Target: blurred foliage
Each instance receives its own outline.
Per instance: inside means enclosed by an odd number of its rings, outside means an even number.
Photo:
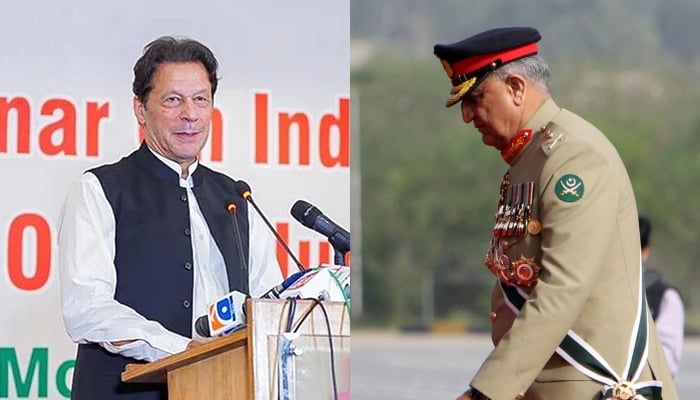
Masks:
[[[431,51],[434,43],[455,41],[493,26],[520,25],[536,26],[543,36],[541,53],[551,62],[553,99],[561,106],[572,110],[598,126],[616,146],[626,164],[635,189],[639,211],[652,219],[652,254],[647,266],[659,268],[683,293],[691,324],[700,320],[700,273],[693,266],[700,257],[700,214],[698,210],[700,166],[700,62],[700,41],[696,41],[700,6],[688,0],[659,3],[649,0],[638,0],[633,8],[618,2],[558,0],[538,0],[534,8],[532,2],[494,1],[459,1],[386,0],[379,3],[366,0],[353,0],[351,14],[353,51],[351,78],[353,111],[359,114],[360,166],[354,173],[362,173],[362,243],[364,315],[357,324],[393,327],[417,325],[433,314],[422,297],[428,296],[436,318],[465,318],[475,328],[486,326],[493,278],[483,265],[493,220],[500,180],[507,167],[495,149],[482,145],[479,133],[462,122],[458,106],[448,109],[443,106],[451,85]],[[682,28],[668,25],[677,11]],[[424,282],[434,282],[434,291],[426,291]]]

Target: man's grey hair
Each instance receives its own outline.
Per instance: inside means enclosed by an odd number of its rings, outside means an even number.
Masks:
[[[522,76],[528,81],[546,94],[550,94],[550,71],[547,62],[540,55],[533,55],[508,63],[497,69],[492,74],[499,79],[504,79],[513,74],[518,74]]]

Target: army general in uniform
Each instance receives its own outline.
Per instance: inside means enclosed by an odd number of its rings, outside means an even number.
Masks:
[[[549,66],[538,53],[539,32],[535,29],[515,27],[489,30],[455,43],[435,45],[434,50],[453,84],[447,107],[460,103],[464,123],[472,123],[481,134],[484,143],[497,149],[509,167],[501,181],[493,231],[484,263],[497,279],[492,295],[491,310],[493,349],[460,399],[528,400],[591,399],[677,399],[677,394],[648,310],[642,285],[638,217],[634,193],[624,165],[615,148],[598,129],[577,115],[557,105],[549,94]]]

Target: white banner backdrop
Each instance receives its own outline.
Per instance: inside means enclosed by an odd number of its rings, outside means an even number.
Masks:
[[[251,185],[253,197],[306,267],[333,261],[333,252],[325,238],[296,222],[288,212],[298,198],[314,204],[338,224],[349,229],[350,213],[349,0],[288,2],[268,0],[155,1],[129,0],[106,2],[87,0],[59,1],[4,0],[0,6],[0,32],[4,50],[0,62],[0,181],[3,187],[0,202],[0,398],[69,398],[75,346],[68,339],[61,319],[57,269],[56,224],[68,187],[88,168],[117,160],[139,147],[139,134],[132,110],[132,68],[146,43],[162,35],[187,36],[207,44],[219,59],[221,80],[215,99],[215,112],[210,139],[202,154],[203,163]],[[285,256],[279,247],[277,255],[284,273],[294,271],[293,261]]]

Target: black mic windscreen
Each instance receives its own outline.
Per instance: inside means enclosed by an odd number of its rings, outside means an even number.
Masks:
[[[302,200],[298,200],[292,207],[290,213],[297,221],[301,223],[305,226],[313,229],[315,222],[317,218],[322,213],[318,209],[307,202]]]
[[[246,182],[242,180],[238,180],[235,184],[235,189],[238,195],[247,200],[247,197],[251,195],[251,190],[250,186]]]
[[[210,331],[209,327],[208,318],[205,314],[196,320],[195,325],[195,330],[200,336],[205,337],[210,337]]]

